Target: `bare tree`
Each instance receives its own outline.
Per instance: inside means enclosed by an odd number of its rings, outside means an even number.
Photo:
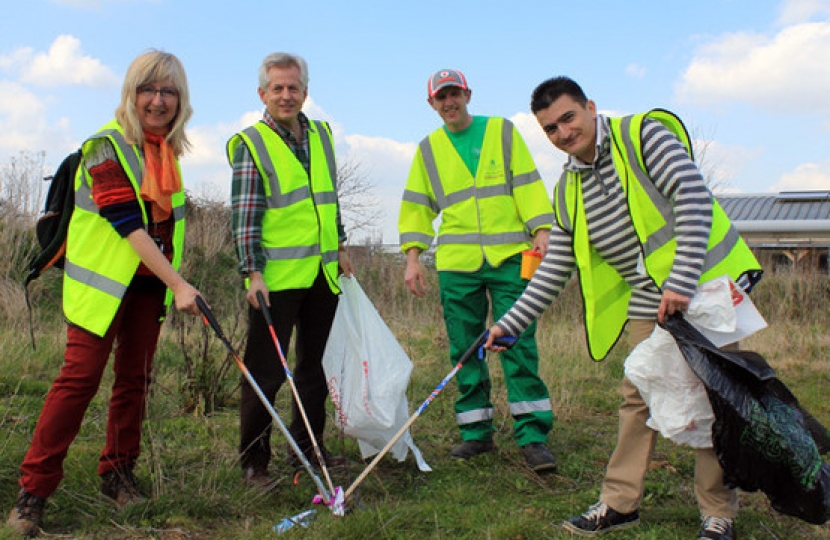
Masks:
[[[373,229],[377,227],[383,215],[379,200],[374,194],[374,186],[368,179],[358,162],[347,157],[338,161],[338,178],[337,185],[340,207],[341,217],[347,232],[352,239],[356,239],[356,233],[363,233],[369,237],[373,237]]]
[[[36,217],[41,208],[48,185],[43,181],[45,152],[39,152],[21,151],[18,155],[10,158],[8,162],[3,165],[0,174],[0,208],[5,219],[8,219],[13,216],[18,219],[31,219]]]
[[[699,135],[698,130],[693,130],[696,132],[692,136],[695,161],[710,191],[715,191],[729,187],[729,180],[721,175],[722,164],[716,158],[711,151],[714,143],[714,138]]]

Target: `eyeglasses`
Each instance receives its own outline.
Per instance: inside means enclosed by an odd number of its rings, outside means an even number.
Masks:
[[[139,96],[146,98],[153,99],[158,93],[163,101],[169,101],[179,97],[179,93],[177,89],[167,87],[158,89],[151,85],[143,85],[138,87],[136,91]]]

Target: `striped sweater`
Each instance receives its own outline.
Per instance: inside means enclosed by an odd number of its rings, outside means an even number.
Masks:
[[[608,119],[600,115],[598,122],[598,150],[594,163],[586,164],[573,157],[565,165],[566,170],[580,172],[589,237],[600,256],[615,268],[633,290],[627,314],[631,319],[655,319],[661,298],[661,290],[642,270],[642,252],[631,218],[622,185],[612,160]],[[690,158],[681,142],[657,120],[645,119],[642,129],[642,151],[646,169],[657,190],[672,203],[675,215],[677,248],[673,267],[663,287],[684,295],[693,296],[700,276],[712,221],[712,197],[699,170]],[[547,252],[525,292],[497,324],[510,335],[519,335],[546,309],[560,292],[576,268],[571,234],[558,227],[553,227]]]

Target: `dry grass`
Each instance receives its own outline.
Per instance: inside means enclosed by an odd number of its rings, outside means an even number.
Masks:
[[[514,444],[501,370],[495,356],[490,358],[495,402],[498,452],[462,465],[448,459],[447,450],[459,440],[453,412],[454,389],[451,384],[412,428],[413,437],[435,472],[425,476],[409,465],[384,461],[361,487],[362,505],[342,521],[320,513],[311,529],[291,531],[296,538],[568,538],[554,525],[594,501],[608,456],[613,447],[624,347],[619,347],[604,363],[591,362],[586,352],[579,291],[574,279],[540,321],[537,333],[542,378],[547,382],[558,421],[549,440],[560,461],[560,474],[541,478],[526,469]],[[165,326],[159,350],[139,472],[153,498],[144,505],[118,514],[97,496],[97,479],[93,473],[103,439],[110,376],[108,372],[68,458],[66,479],[47,507],[47,524],[51,532],[65,537],[187,539],[272,537],[272,524],[308,506],[308,481],[292,487],[291,472],[277,458],[272,469],[281,481],[275,494],[258,494],[244,488],[239,480],[237,457],[237,389],[240,378],[221,345],[199,320],[174,314]],[[38,351],[30,349],[18,273],[19,255],[0,258],[0,385],[0,442],[0,500],[7,509],[13,502],[18,467],[27,447],[44,396],[61,363],[64,327],[60,320],[60,273],[38,280],[33,290]],[[806,407],[826,424],[830,419],[826,390],[830,381],[830,316],[828,276],[767,276],[752,295],[755,303],[772,325],[743,344],[765,356]],[[448,346],[434,272],[430,272],[429,296],[417,299],[403,286],[403,263],[399,255],[383,254],[371,247],[354,247],[351,253],[360,283],[415,364],[408,394],[410,404],[420,404],[452,366],[447,357]],[[246,311],[230,242],[225,208],[196,205],[189,206],[185,273],[205,295],[238,351],[244,347]],[[691,538],[698,526],[692,490],[692,453],[661,440],[648,479],[641,527],[614,535],[618,540]],[[773,512],[762,494],[742,494],[741,538],[830,538],[827,528],[808,525]],[[332,426],[328,434],[333,450],[353,457],[354,466],[334,482],[346,484],[362,470],[354,441],[342,438]],[[31,248],[21,231],[11,232],[4,219],[0,239],[17,254]],[[288,410],[287,392],[281,392],[276,409]],[[275,434],[274,450],[282,452],[280,436]]]

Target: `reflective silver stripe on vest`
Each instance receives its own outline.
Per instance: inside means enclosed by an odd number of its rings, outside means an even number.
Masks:
[[[264,248],[265,257],[269,260],[292,260],[321,255],[319,245],[316,244],[311,246],[272,247]]]
[[[497,185],[478,187],[469,187],[446,195],[440,177],[429,137],[423,139],[419,145],[427,174],[439,211],[453,205],[475,197],[480,199],[492,197],[512,195],[512,174],[510,168],[512,141],[512,123],[504,120],[501,135],[504,155],[505,177],[505,183]],[[522,175],[521,183],[528,183],[532,181],[524,177],[532,175]],[[423,204],[419,201],[410,201],[419,204]],[[536,177],[540,178],[537,172]]]
[[[512,185],[515,187],[531,184],[541,179],[541,176],[537,169],[533,171],[528,173],[521,174],[513,177]]]
[[[255,127],[251,126],[242,131],[248,136],[259,159],[264,180],[273,178],[274,182],[270,182],[271,188],[271,194],[266,201],[267,206],[272,209],[285,208],[311,197],[311,189],[306,185],[284,194],[280,189],[279,176],[263,139],[262,134]],[[325,153],[330,175],[335,166],[328,159],[334,159],[334,153],[326,133],[321,133],[320,139],[323,143],[323,150]],[[314,204],[337,204],[337,197],[332,190],[314,194]],[[332,177],[332,184],[334,187],[336,178]],[[320,128],[319,122],[314,123]]]
[[[529,231],[533,231],[540,227],[550,228],[553,222],[554,218],[553,213],[547,213],[532,219],[527,222],[526,226]]]
[[[494,414],[494,408],[486,408],[484,409],[477,409],[456,414],[456,421],[458,425],[463,425],[477,422],[493,420]]]
[[[646,257],[655,252],[673,239],[675,222],[671,204],[657,189],[644,170],[640,167],[638,157],[630,136],[630,127],[632,116],[622,118],[620,127],[623,145],[625,149],[630,168],[634,173],[642,187],[648,195],[652,203],[659,211],[666,223],[659,229],[650,235],[643,247]],[[740,236],[732,223],[722,240],[707,251],[701,273],[705,273],[725,258],[740,241]],[[713,199],[713,205],[717,203]]]
[[[550,400],[548,399],[542,399],[535,401],[529,401],[513,403],[509,404],[510,411],[512,416],[516,416],[524,414],[528,414],[536,412],[544,412],[552,410]]]
[[[509,120],[505,119],[502,122],[502,131],[501,135],[502,145],[502,150],[504,161],[504,174],[505,182],[510,190],[507,194],[512,194],[512,187],[514,184],[514,180],[511,167],[512,157],[513,125]]]
[[[337,173],[334,150],[329,135],[321,121],[311,121],[317,129],[326,159],[332,184],[336,190],[337,182]]]
[[[440,208],[438,208],[437,204],[425,194],[416,192],[411,190],[405,190],[403,196],[403,200],[410,203],[430,208],[436,214],[440,212]]]
[[[428,137],[423,139],[419,145],[425,167],[433,192],[435,198],[435,202],[440,210],[447,208],[451,203],[446,196],[438,174],[437,167],[433,151]],[[471,192],[467,197],[472,196]]]
[[[338,250],[332,250],[322,253],[322,261],[323,265],[334,262],[339,261],[339,255]]]
[[[707,251],[703,267],[701,273],[705,273],[727,257],[729,254],[741,240],[740,235],[734,225],[730,223],[730,227],[723,239]]]
[[[560,225],[566,232],[573,233],[573,225],[572,218],[568,212],[567,199],[566,195],[567,191],[567,185],[569,173],[565,170],[560,177],[555,189],[556,206],[558,210],[558,214]],[[574,178],[578,175],[574,174]]]
[[[412,243],[420,243],[430,245],[432,241],[432,237],[426,234],[414,232],[406,233],[400,235],[400,242],[402,245]]]
[[[277,172],[262,135],[253,125],[242,131],[247,135],[253,146],[262,168],[261,172],[266,179],[274,179],[270,184],[271,188],[271,194],[266,201],[268,208],[273,209],[285,208],[311,197],[311,190],[307,185],[283,194]],[[334,155],[330,139],[319,122],[314,121],[315,125],[320,132],[320,136],[332,181],[332,185],[336,187],[336,167],[334,163]],[[316,205],[337,203],[337,198],[333,190],[328,192],[314,193],[314,201]]]
[[[313,198],[316,206],[327,204],[337,204],[337,197],[333,191],[326,191],[324,192],[315,192]]]
[[[276,247],[264,248],[264,253],[267,260],[297,260],[321,255],[318,244],[313,246]],[[338,252],[334,250],[323,252],[321,257],[324,265],[338,260]]]
[[[309,197],[308,187],[306,187],[296,190],[288,194],[283,194],[280,189],[280,185],[279,178],[261,133],[254,126],[250,126],[241,132],[246,135],[253,145],[255,155],[259,157],[259,163],[263,170],[260,172],[264,180],[273,179],[274,181],[270,182],[271,194],[266,200],[266,204],[268,208],[282,208],[290,205]]]
[[[622,140],[630,170],[632,170],[637,178],[640,185],[647,194],[652,203],[658,210],[666,223],[661,228],[649,235],[643,247],[646,257],[660,249],[674,238],[675,220],[670,202],[660,194],[656,187],[647,174],[639,165],[639,158],[630,135],[630,128],[633,116],[622,117],[620,128]]]
[[[91,194],[91,189],[89,185],[85,174],[81,170],[82,179],[81,183],[75,194],[75,206],[90,213],[98,214],[98,208],[94,203]]]
[[[96,133],[90,139],[99,139],[111,137],[126,160],[127,164],[134,176],[139,188],[143,180],[143,170],[132,146],[128,144],[121,133],[113,128]],[[75,205],[83,210],[96,214],[99,214],[99,209],[94,203],[91,194],[91,187],[88,182],[87,176],[81,170],[82,182],[75,195]]]
[[[103,275],[102,275],[76,265],[66,259],[64,270],[67,276],[94,289],[119,299],[123,297],[128,287]]]
[[[475,233],[461,234],[442,234],[438,236],[438,244],[466,244],[487,246],[520,243],[526,242],[528,238],[526,232],[512,232],[510,233],[484,234]]]
[[[180,205],[172,209],[172,214],[174,218],[174,221],[180,221],[185,219],[186,213],[185,205]]]
[[[476,197],[480,199],[485,198],[501,196],[511,196],[512,192],[509,185],[505,184],[499,184],[497,185],[493,185],[476,188]]]

